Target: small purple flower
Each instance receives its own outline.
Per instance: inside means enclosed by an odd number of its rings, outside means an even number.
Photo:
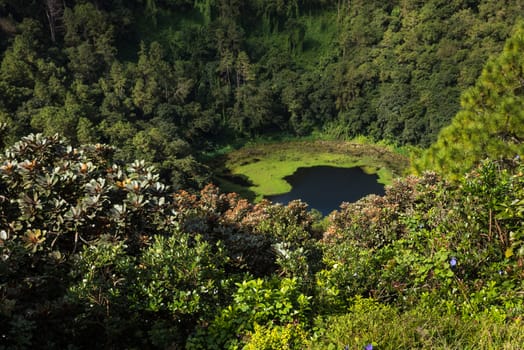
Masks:
[[[520,159],[520,155],[517,154],[514,159],[517,161],[521,160]]]
[[[452,257],[450,261],[450,264],[451,268],[455,268],[457,264],[457,261],[455,257]]]
[[[373,345],[371,344],[367,344],[364,349],[367,350],[373,350]]]
[[[499,275],[503,275],[505,273],[501,270],[498,271]]]

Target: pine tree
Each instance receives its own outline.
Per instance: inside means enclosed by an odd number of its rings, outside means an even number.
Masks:
[[[516,27],[512,35],[507,41],[501,55],[489,61],[485,66],[475,86],[464,92],[461,97],[461,109],[454,118],[449,126],[443,129],[439,135],[438,140],[426,151],[421,159],[415,162],[415,167],[418,172],[427,169],[434,169],[452,178],[459,176],[486,158],[496,159],[505,158],[512,158],[524,152],[524,22],[520,22]]]

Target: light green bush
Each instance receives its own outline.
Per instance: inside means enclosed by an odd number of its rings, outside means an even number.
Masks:
[[[304,349],[308,342],[307,339],[307,334],[299,324],[288,324],[284,326],[280,326],[266,327],[255,324],[253,332],[249,334],[249,340],[243,349],[246,350],[299,350]]]

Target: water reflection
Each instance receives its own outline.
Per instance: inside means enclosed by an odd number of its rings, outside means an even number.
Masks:
[[[296,172],[284,179],[292,186],[292,190],[287,193],[279,195],[266,197],[274,202],[285,204],[292,200],[299,199],[308,203],[310,207],[319,210],[323,215],[327,215],[332,211],[337,209],[342,202],[353,202],[369,194],[376,194],[380,195],[384,194],[384,186],[377,182],[378,176],[375,174],[367,174],[360,168],[343,168],[327,166],[314,166],[316,167],[298,168]]]

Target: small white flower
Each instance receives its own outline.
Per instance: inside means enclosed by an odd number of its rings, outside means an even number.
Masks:
[[[0,239],[3,240],[7,240],[8,236],[7,237],[7,232],[5,230],[1,230],[0,233]]]

